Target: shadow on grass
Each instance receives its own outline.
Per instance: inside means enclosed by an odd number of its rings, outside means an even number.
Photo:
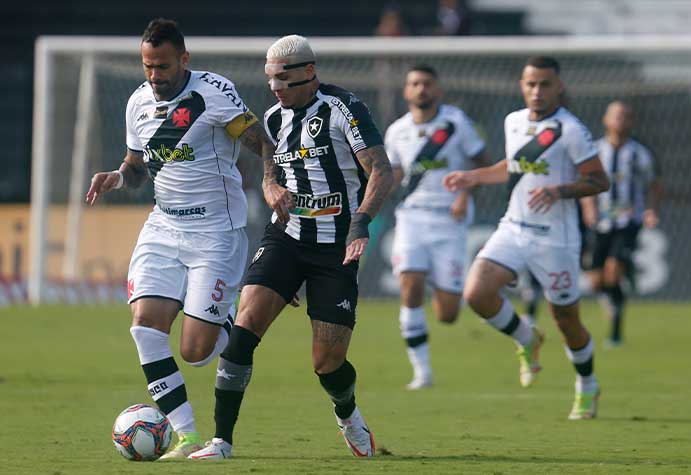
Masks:
[[[535,455],[518,456],[484,455],[472,453],[468,454],[430,456],[426,455],[394,455],[390,453],[386,455],[378,454],[370,461],[384,463],[426,463],[435,464],[447,462],[452,463],[469,463],[473,464],[494,463],[521,464],[583,465],[640,466],[688,467],[691,462],[690,458],[675,460],[666,459],[665,462],[644,457],[633,459],[629,457],[625,459],[617,459],[589,458],[585,456],[576,458],[570,457],[555,457]],[[337,458],[331,457],[327,461],[317,458],[312,459],[298,456],[291,457],[267,456],[262,455],[261,459],[270,460],[295,460],[306,461],[310,460],[338,464],[344,461],[353,459],[353,457],[345,455]],[[233,456],[237,460],[256,460],[256,457]]]
[[[598,416],[596,420],[618,423],[634,422],[645,423],[656,423],[687,424],[685,425],[691,424],[691,418],[661,418],[657,417],[635,416],[622,416],[618,417],[608,416]]]

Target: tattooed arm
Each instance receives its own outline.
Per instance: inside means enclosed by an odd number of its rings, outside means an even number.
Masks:
[[[356,153],[356,158],[369,175],[369,179],[361,205],[352,216],[349,232],[346,241],[346,249],[344,265],[357,260],[361,257],[365,250],[368,240],[367,226],[372,218],[378,213],[391,190],[394,178],[390,162],[382,145],[376,145],[360,151]]]
[[[371,219],[375,216],[381,208],[383,203],[390,193],[393,183],[393,173],[391,165],[383,146],[377,145],[360,151],[356,153],[356,157],[365,170],[369,175],[368,183],[365,192],[365,197],[356,213],[366,213]]]
[[[576,167],[579,175],[578,180],[572,183],[555,186],[541,187],[529,191],[531,197],[528,204],[531,209],[536,212],[547,212],[556,201],[560,199],[565,199],[580,198],[595,195],[605,191],[609,189],[609,180],[598,157],[596,157],[580,164]]]
[[[273,162],[273,155],[275,151],[275,146],[267,135],[263,128],[258,123],[254,123],[244,131],[240,137],[240,140],[244,146],[258,156],[262,158],[264,171],[262,185],[263,194],[267,203],[276,213],[280,222],[285,223],[289,220],[289,210],[294,206],[292,194],[285,188],[279,184],[280,168]]]

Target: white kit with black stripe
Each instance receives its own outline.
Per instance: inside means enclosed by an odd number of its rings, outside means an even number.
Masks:
[[[350,92],[335,86],[321,84],[314,98],[306,107],[297,109],[284,108],[278,103],[265,113],[265,128],[277,147],[273,161],[284,170],[282,184],[295,195],[296,206],[292,211],[285,232],[293,238],[310,243],[340,243],[345,242],[349,227],[351,214],[357,209],[362,201],[367,182],[366,173],[355,157],[356,153],[369,147],[382,144],[382,138],[371,117],[367,106]],[[277,217],[274,212],[271,222],[276,222]]]
[[[148,82],[143,83],[130,97],[126,111],[127,147],[134,151],[142,152],[154,185],[156,205],[149,218],[179,231],[216,232],[244,228],[247,220],[247,202],[242,189],[242,177],[236,166],[240,145],[239,141],[230,137],[223,128],[241,114],[250,114],[231,81],[214,73],[192,70],[187,83],[177,97],[164,101],[157,101]]]

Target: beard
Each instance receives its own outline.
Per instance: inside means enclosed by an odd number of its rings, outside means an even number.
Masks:
[[[423,100],[419,100],[415,105],[420,109],[424,110],[428,110],[434,107],[436,103],[437,102],[433,99],[427,99]]]

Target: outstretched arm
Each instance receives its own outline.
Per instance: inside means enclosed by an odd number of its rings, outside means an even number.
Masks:
[[[368,182],[362,203],[351,218],[351,224],[346,243],[346,254],[343,263],[345,265],[360,258],[364,252],[368,241],[368,235],[367,226],[373,217],[378,213],[391,190],[393,183],[393,173],[390,162],[382,145],[377,145],[359,151],[355,154],[358,161],[369,174]]]
[[[491,166],[474,169],[467,171],[458,171],[452,172],[446,175],[443,180],[444,186],[450,191],[454,192],[464,188],[472,188],[479,185],[488,184],[495,184],[507,182],[509,177],[506,160],[502,160]]]
[[[450,208],[450,214],[455,220],[460,221],[466,217],[469,199],[471,195],[470,189],[462,188],[458,192],[456,197]],[[470,159],[475,169],[490,166],[491,162],[489,155],[485,148],[479,153]]]
[[[127,154],[124,159],[118,170],[96,173],[92,178],[89,190],[86,195],[86,201],[89,205],[93,206],[101,195],[112,190],[121,188],[124,185],[130,188],[137,188],[146,180],[147,176],[146,166],[143,159],[143,153],[127,149]]]
[[[258,156],[262,158],[264,170],[262,185],[264,197],[267,203],[277,214],[279,221],[283,223],[287,223],[289,219],[289,210],[294,207],[292,194],[285,188],[279,185],[280,169],[273,161],[273,155],[275,151],[274,145],[264,130],[258,123],[254,123],[245,130],[240,137],[240,140],[243,145]]]

